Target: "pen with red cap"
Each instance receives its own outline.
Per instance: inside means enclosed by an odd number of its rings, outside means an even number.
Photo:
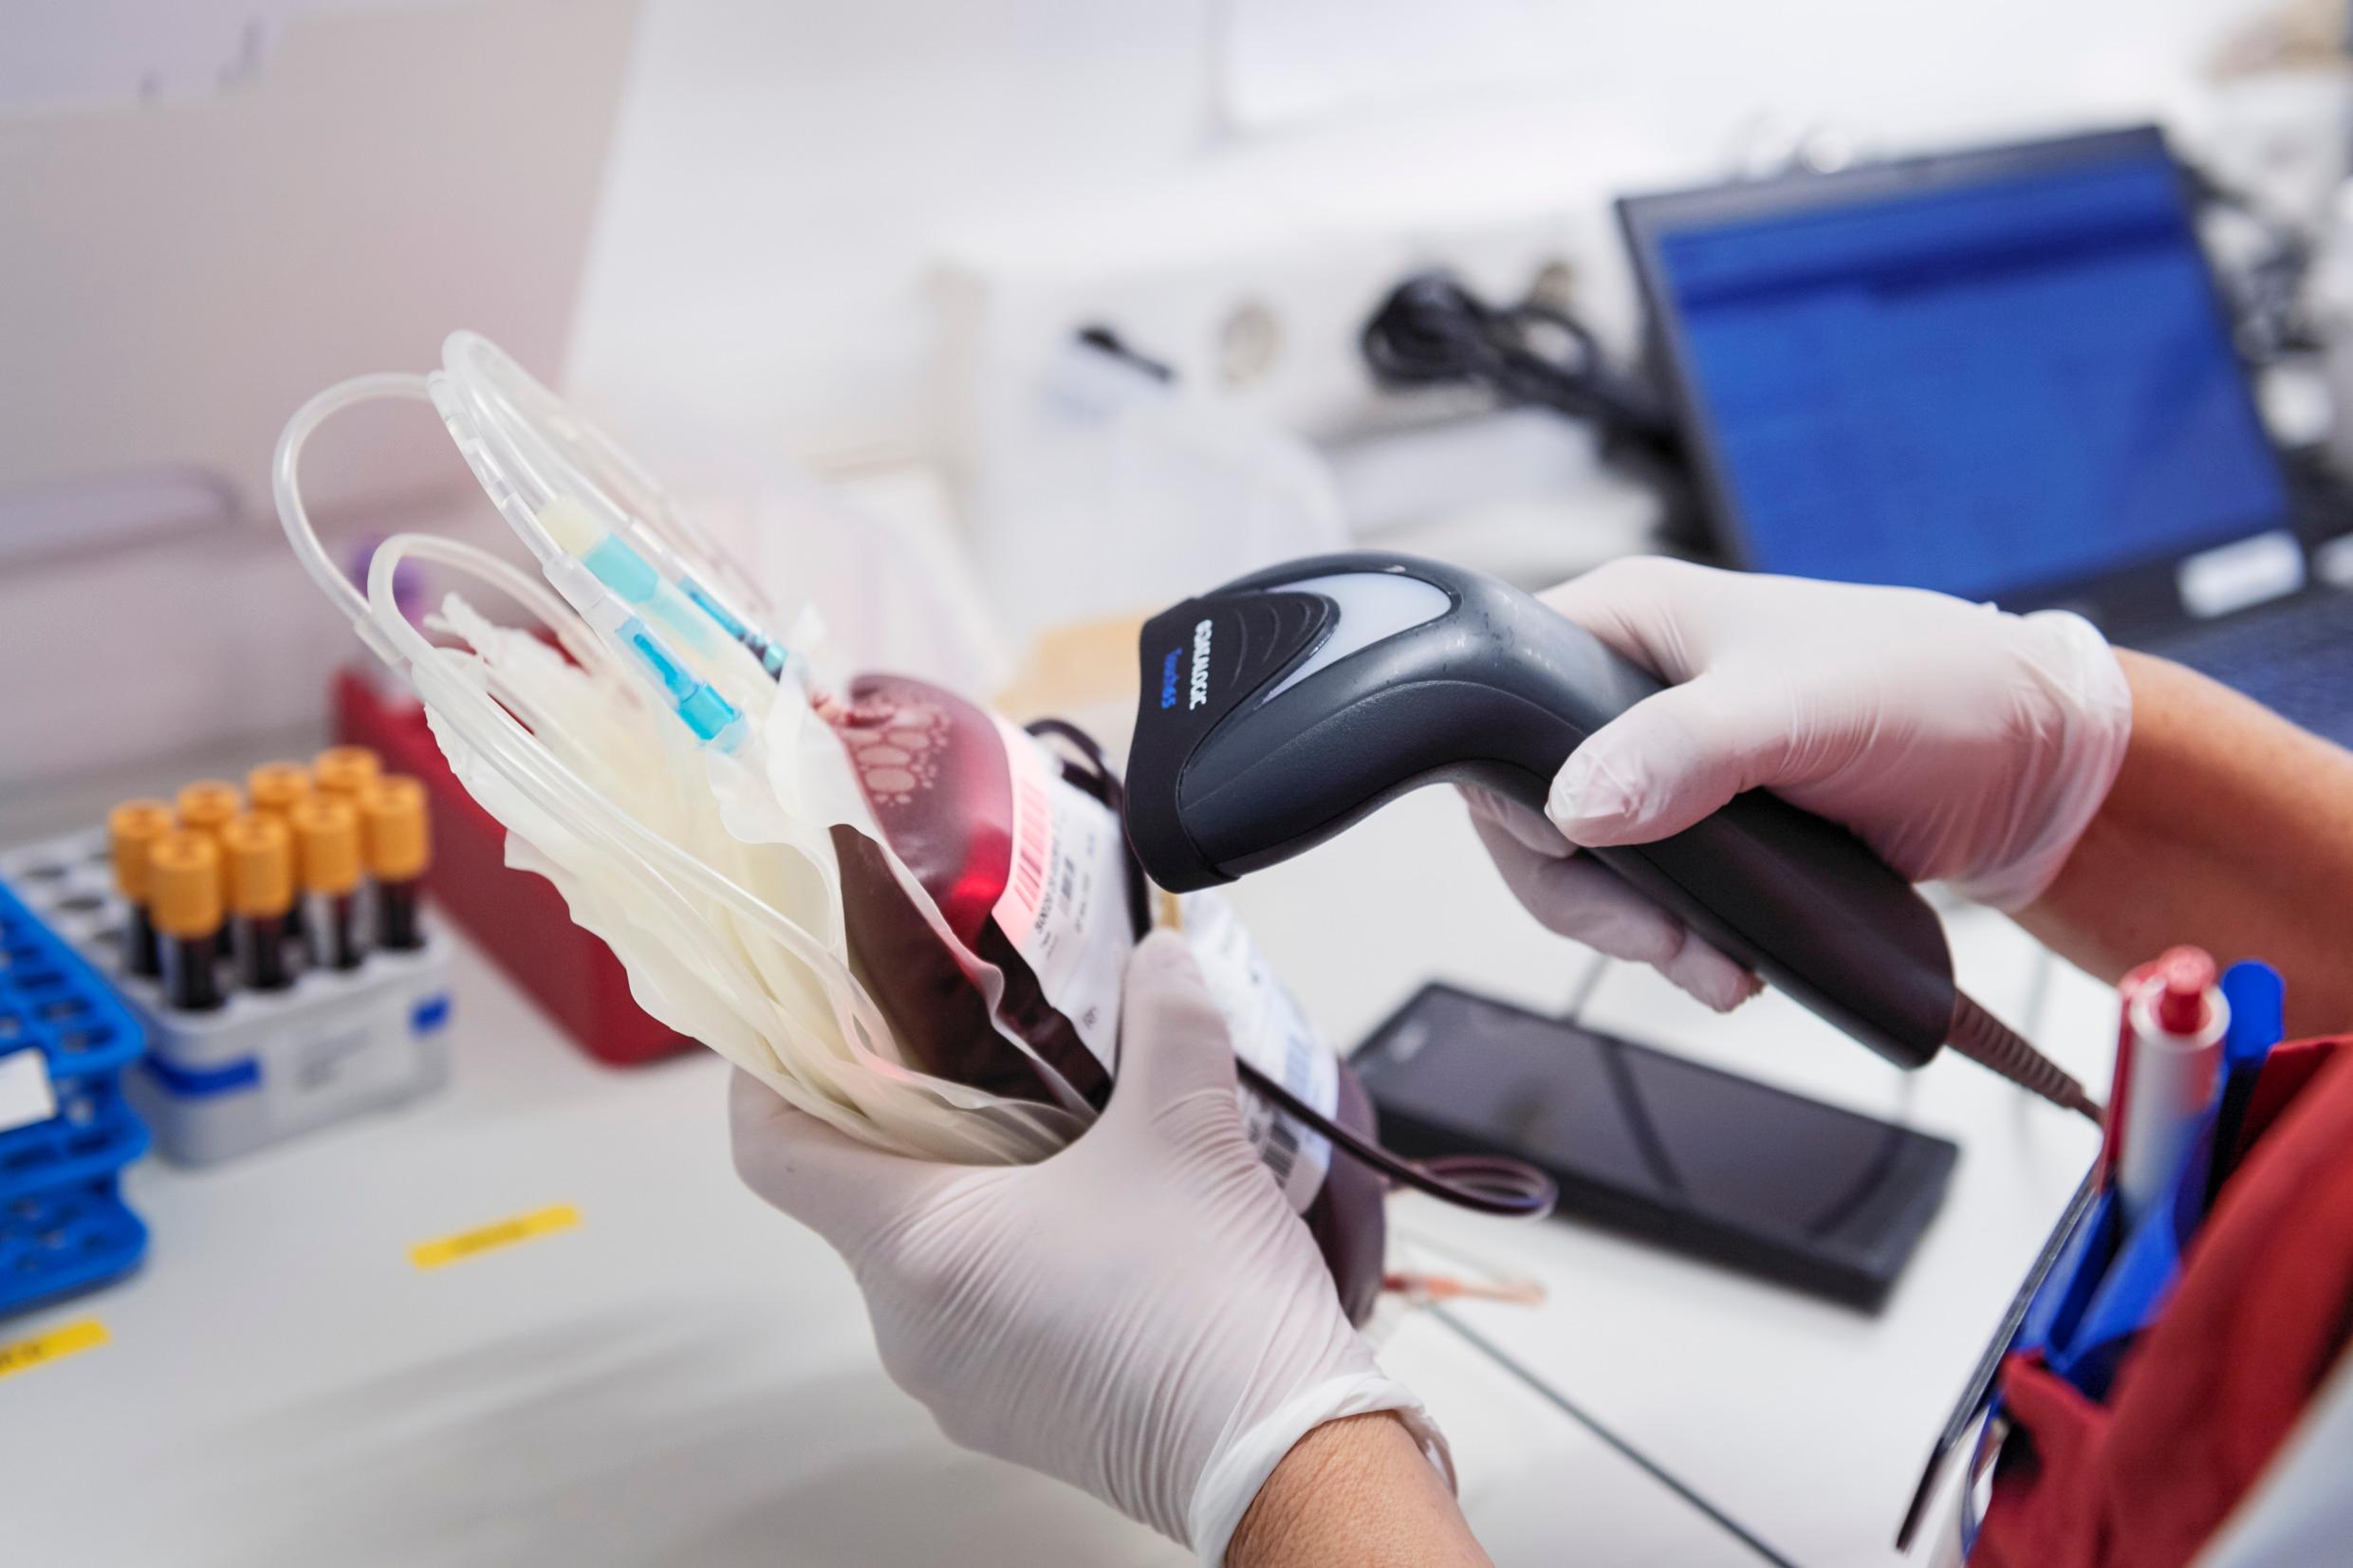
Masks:
[[[2201,1116],[2213,1101],[2222,1039],[2229,1024],[2229,1006],[2218,987],[2215,962],[2203,950],[2180,946],[2162,955],[2126,1000],[2126,1028],[2131,1040],[2127,1103],[2115,1112],[2122,1119],[2115,1182],[2128,1226],[2135,1223],[2171,1191]]]

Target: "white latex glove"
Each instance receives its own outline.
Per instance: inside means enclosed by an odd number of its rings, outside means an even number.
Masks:
[[[1556,776],[1544,817],[1486,791],[1468,791],[1481,837],[1515,894],[1547,927],[1615,956],[1650,963],[1708,1005],[1729,1009],[1756,989],[1754,977],[1572,848],[1646,842],[1685,829],[1748,788],[1769,788],[1795,804],[1850,827],[1910,881],[1945,881],[1963,896],[2010,912],[2029,904],[2051,882],[2105,796],[2121,763],[2131,725],[2130,692],[2114,655],[2088,621],[2055,610],[2020,617],[1936,593],[1730,572],[1656,557],[1615,562],[1542,595],[1544,601],[1672,685],[1591,735]]]
[[[741,1072],[731,1089],[735,1167],[752,1190],[822,1234],[848,1261],[864,1293],[884,1366],[898,1385],[928,1407],[951,1440],[1067,1481],[1216,1562],[1268,1474],[1302,1436],[1326,1420],[1382,1410],[1398,1411],[1452,1483],[1447,1448],[1412,1393],[1384,1375],[1344,1315],[1318,1249],[1243,1133],[1230,1037],[1181,937],[1158,932],[1139,946],[1127,967],[1118,1083],[1102,1118],[1069,1148],[1037,1166],[973,1168],[915,1161],[860,1144],[795,1110]]]

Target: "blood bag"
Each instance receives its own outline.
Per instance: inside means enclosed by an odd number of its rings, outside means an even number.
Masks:
[[[1073,1096],[1099,1111],[1115,1090],[1120,981],[1128,952],[1144,927],[1142,886],[1121,849],[1121,825],[1110,802],[1062,769],[1034,738],[944,689],[901,677],[862,676],[824,713],[841,738],[888,847],[932,898],[953,944],[912,908],[879,846],[846,825],[833,828],[853,962],[902,1043],[926,1070],[1004,1095],[1063,1103]],[[1219,896],[1202,894],[1188,902],[1184,930],[1239,1054],[1310,1106],[1368,1138],[1374,1130],[1370,1099],[1265,966],[1244,927]],[[1344,1307],[1361,1321],[1380,1290],[1384,1234],[1380,1178],[1353,1161],[1335,1161],[1323,1135],[1245,1088],[1240,1090],[1248,1135],[1325,1252]],[[973,974],[975,960],[1003,977],[993,1017]]]
[[[842,1133],[909,1156],[973,1163],[1037,1162],[1084,1134],[1118,1090],[1121,992],[1126,958],[1146,929],[1146,893],[1117,812],[1118,786],[1088,742],[1071,758],[944,687],[889,674],[841,675],[811,606],[780,614],[620,450],[480,337],[458,333],[431,376],[365,376],[318,395],[290,419],[276,454],[275,499],[294,553],[371,649],[409,677],[454,778],[508,830],[508,862],[549,878],[575,921],[612,948],[641,1007]],[[1181,922],[1252,1086],[1238,1088],[1247,1134],[1324,1251],[1346,1312],[1361,1322],[1379,1293],[1383,1240],[1380,1174],[1439,1188],[1371,1144],[1370,1100],[1265,965],[1238,919],[1214,895],[1186,898]],[[537,561],[536,576],[472,544],[409,533],[383,542],[361,594],[324,551],[302,504],[295,473],[307,434],[337,410],[381,397],[432,401],[474,476]],[[411,558],[479,581],[540,624],[498,625],[454,591],[414,623],[393,585]]]

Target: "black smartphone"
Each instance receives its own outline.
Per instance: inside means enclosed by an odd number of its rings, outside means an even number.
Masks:
[[[1513,1155],[1552,1174],[1562,1190],[1558,1211],[1868,1310],[1881,1303],[1940,1203],[1958,1152],[1954,1143],[1448,986],[1429,984],[1372,1033],[1351,1061],[1377,1106],[1382,1142],[1409,1157],[1493,1151]]]

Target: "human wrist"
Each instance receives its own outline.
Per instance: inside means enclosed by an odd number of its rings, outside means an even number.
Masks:
[[[1236,1528],[1223,1559],[1224,1568],[1304,1568],[1308,1565],[1343,1560],[1366,1568],[1475,1568],[1490,1561],[1472,1537],[1454,1501],[1450,1477],[1436,1462],[1422,1436],[1399,1411],[1386,1410],[1325,1421],[1303,1435],[1269,1474]]]

